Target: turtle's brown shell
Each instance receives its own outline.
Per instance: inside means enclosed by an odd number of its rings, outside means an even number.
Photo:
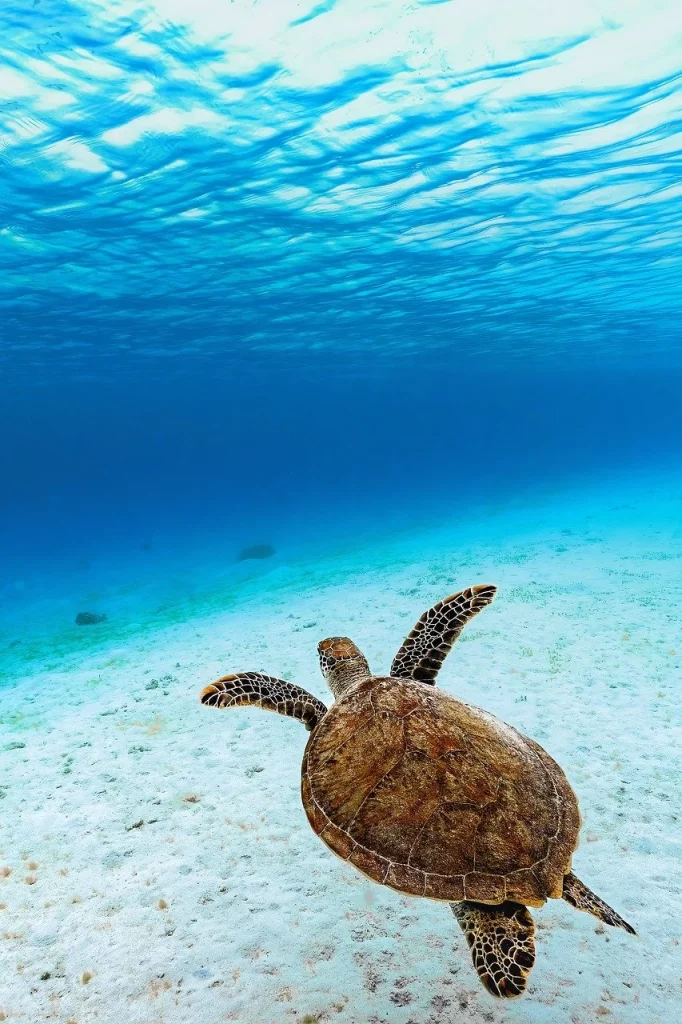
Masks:
[[[580,820],[577,799],[561,769],[539,745],[479,708],[464,703],[431,686],[402,679],[375,676],[355,687],[331,708],[310,736],[302,767],[302,801],[313,829],[335,853],[373,880],[407,894],[451,901],[470,900],[494,904],[509,900],[540,907],[548,897],[559,898],[578,838]]]

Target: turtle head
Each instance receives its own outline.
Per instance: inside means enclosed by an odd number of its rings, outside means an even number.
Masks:
[[[321,641],[318,645],[318,649],[321,671],[335,697],[340,698],[352,685],[369,677],[371,673],[366,658],[355,644],[347,637],[332,637]]]

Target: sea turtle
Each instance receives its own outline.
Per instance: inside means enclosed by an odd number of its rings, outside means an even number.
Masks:
[[[535,959],[534,923],[527,907],[541,907],[548,898],[561,898],[608,924],[635,931],[570,871],[581,822],[577,799],[561,768],[538,744],[485,711],[456,699],[434,686],[438,670],[467,622],[494,599],[496,586],[478,585],[452,595],[424,613],[398,651],[388,676],[372,676],[367,660],[351,639],[336,636],[319,642],[320,668],[336,700],[330,709],[314,696],[294,684],[254,671],[228,675],[204,688],[199,700],[213,708],[253,705],[301,720],[310,732],[302,763],[302,801],[311,826],[329,848],[368,878],[404,894],[448,902],[469,943],[476,972],[494,996],[510,997],[522,994]]]

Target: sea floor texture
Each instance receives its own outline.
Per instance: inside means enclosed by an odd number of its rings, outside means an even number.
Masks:
[[[117,624],[115,593],[97,595],[109,616],[102,626],[74,627],[72,611],[58,639],[29,640],[17,618],[3,622],[4,672],[0,701],[0,1020],[18,1024],[217,1024],[226,1020],[246,1024],[432,1024],[511,1021],[515,1024],[668,1024],[682,1019],[682,634],[682,481],[659,477],[548,495],[477,511],[288,564],[283,551],[253,579],[230,584],[228,602],[215,587],[212,599],[185,616],[160,610],[157,623]],[[607,927],[557,900],[536,911],[538,957],[526,996],[503,1004],[492,1000],[476,979],[462,935],[446,904],[407,898],[369,882],[327,850],[308,826],[299,796],[300,763],[308,734],[299,723],[253,709],[221,712],[198,705],[199,688],[225,672],[255,668],[296,682],[331,702],[316,662],[316,641],[327,635],[350,634],[365,651],[375,672],[387,671],[396,649],[423,610],[451,592],[479,581],[499,584],[497,601],[469,625],[439,674],[439,686],[491,711],[544,745],[565,770],[579,797],[584,823],[573,868],[637,928],[637,938]]]

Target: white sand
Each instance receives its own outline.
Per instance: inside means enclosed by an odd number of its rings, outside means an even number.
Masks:
[[[0,875],[0,1021],[119,1024],[324,1021],[358,1024],[431,1024],[454,1021],[644,1024],[682,1020],[682,811],[682,686],[682,486],[663,481],[645,488],[642,482],[493,511],[466,526],[453,523],[312,565],[310,575],[280,566],[249,590],[239,608],[178,624],[76,661],[64,655],[63,670],[38,671],[0,692]],[[581,877],[638,928],[638,938],[605,927],[557,900],[538,911],[538,958],[527,995],[512,1003],[496,1003],[480,986],[448,906],[409,899],[370,883],[329,853],[308,827],[297,788],[307,734],[301,724],[256,710],[219,713],[197,705],[199,687],[225,671],[256,668],[297,681],[330,702],[316,664],[315,644],[322,636],[348,632],[364,649],[375,669],[385,671],[406,630],[427,606],[463,585],[498,582],[501,596],[468,629],[441,671],[440,686],[499,715],[542,743],[565,769],[580,798],[585,826],[573,866]]]

